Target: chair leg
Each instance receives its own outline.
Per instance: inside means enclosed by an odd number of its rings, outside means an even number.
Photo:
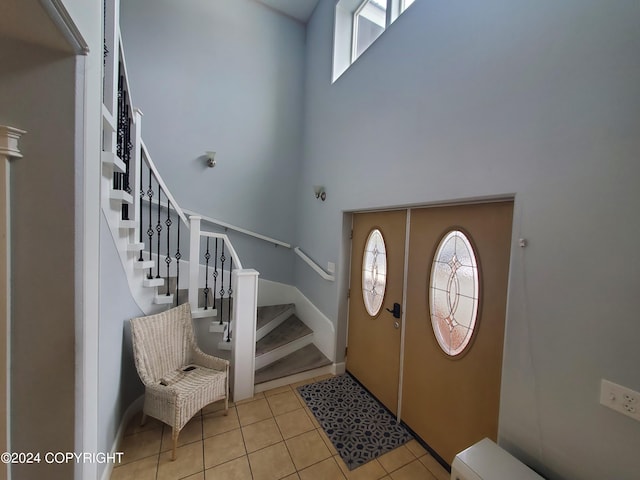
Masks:
[[[228,414],[228,394],[225,398],[225,410],[224,415],[227,416]]]
[[[141,423],[140,421],[140,426],[144,426],[146,422],[147,418],[147,415],[143,412],[142,411]]]
[[[173,426],[172,435],[172,453],[171,460],[174,461],[176,460],[176,452],[179,433],[179,431],[174,427]]]

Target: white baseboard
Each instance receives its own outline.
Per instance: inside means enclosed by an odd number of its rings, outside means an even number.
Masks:
[[[124,414],[115,437],[111,450],[111,454],[115,454],[118,450],[128,424],[135,415],[142,410],[144,401],[144,395],[142,395],[133,402],[127,409]],[[110,480],[113,470],[116,465],[113,463],[107,463],[100,480]]]
[[[342,374],[346,372],[346,364],[345,362],[341,362],[339,363],[335,363],[331,366],[333,367],[332,372],[334,375],[338,375]]]

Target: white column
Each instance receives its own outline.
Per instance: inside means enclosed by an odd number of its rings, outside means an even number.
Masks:
[[[252,269],[244,269],[232,271],[233,304],[232,335],[232,349],[231,364],[233,384],[233,402],[253,397],[254,393],[255,359],[255,353],[258,281],[259,272]]]
[[[10,272],[11,268],[10,245],[10,197],[9,164],[11,159],[23,157],[18,147],[18,139],[26,132],[12,127],[0,126],[0,184],[4,193],[0,196],[0,452],[10,451],[10,392],[9,388],[10,342],[11,309],[10,298]],[[0,478],[8,478],[9,463],[0,470]]]
[[[129,239],[131,243],[136,243],[140,241],[140,224],[139,226],[141,211],[140,196],[142,169],[141,132],[142,112],[138,109],[134,109],[133,113],[132,150],[130,169],[130,179],[131,193],[133,197],[133,214],[129,217],[136,222],[136,228],[132,230],[130,235],[134,237]]]
[[[192,311],[196,310],[198,305],[199,264],[200,262],[199,256],[200,250],[200,229],[201,217],[197,216],[190,216],[190,240],[189,263],[189,276],[188,299]]]

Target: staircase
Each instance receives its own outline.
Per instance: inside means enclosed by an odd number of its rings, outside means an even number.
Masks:
[[[117,249],[132,296],[142,312],[152,314],[186,302],[190,303],[198,343],[205,352],[229,358],[234,372],[234,396],[236,400],[251,396],[254,392],[277,386],[278,382],[296,381],[291,375],[301,379],[330,371],[332,363],[314,343],[319,344],[324,352],[332,352],[333,345],[325,327],[319,341],[311,327],[317,320],[306,318],[309,312],[317,316],[307,299],[303,309],[306,316],[301,316],[294,303],[257,307],[258,271],[243,268],[239,257],[226,234],[201,230],[202,215],[194,214],[186,215],[170,192],[156,167],[142,138],[142,113],[133,107],[117,16],[118,0],[105,2],[105,66],[104,70],[102,180],[102,210]],[[264,241],[269,237],[256,235]]]
[[[331,361],[313,343],[314,332],[296,316],[294,304],[284,304],[280,305],[258,307],[257,313],[255,385],[265,384],[303,372],[311,371],[331,365]]]

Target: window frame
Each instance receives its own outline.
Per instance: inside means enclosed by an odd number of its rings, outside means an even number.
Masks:
[[[357,16],[362,10],[371,0],[336,0],[334,16],[334,34],[333,53],[332,76],[331,82],[333,83],[356,62],[359,57],[375,43],[385,32],[394,21],[410,6],[418,0],[414,0],[411,4],[407,5],[407,0],[387,0],[385,23],[384,29],[376,39],[357,57],[356,52],[357,45],[356,38],[357,33],[356,20]]]

